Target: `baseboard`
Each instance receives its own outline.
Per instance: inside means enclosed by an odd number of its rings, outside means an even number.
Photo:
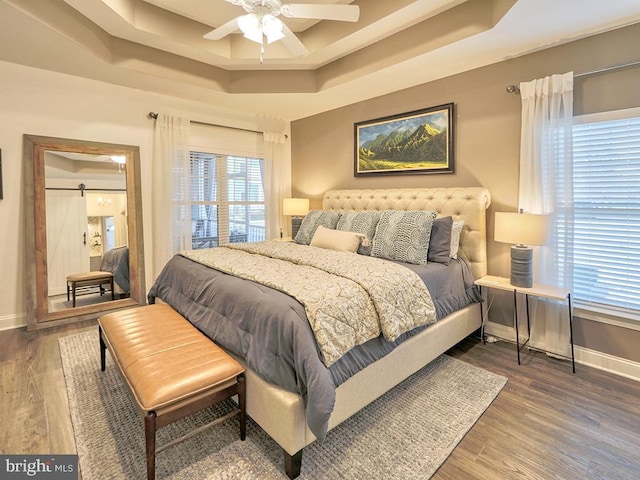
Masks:
[[[593,350],[583,347],[578,346],[574,348],[576,362],[585,365],[615,374],[627,378],[640,381],[640,363]]]
[[[513,327],[507,326],[497,323],[487,321],[485,324],[485,335],[492,335],[500,339],[511,341],[511,342],[515,342],[515,331]]]
[[[18,314],[16,315],[9,315],[0,317],[0,331],[6,330],[23,327],[27,325],[27,321],[26,314]]]
[[[627,378],[640,381],[640,363],[587,348],[579,346],[575,346],[574,351],[576,363],[602,370]],[[513,327],[511,327],[488,321],[485,325],[485,334],[494,336],[508,341],[515,342],[515,333]]]

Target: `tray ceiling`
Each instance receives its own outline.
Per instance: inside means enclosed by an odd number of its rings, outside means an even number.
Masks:
[[[357,4],[360,8],[360,19],[357,23],[281,18],[306,46],[308,54],[295,57],[279,42],[265,46],[264,63],[259,64],[260,46],[235,33],[215,42],[202,38],[204,34],[245,12],[241,7],[219,0],[0,0],[0,60],[23,64],[190,99],[215,103],[223,107],[272,115],[291,120],[394,91],[568,41],[640,21],[640,2],[633,0],[606,2],[591,0],[396,0],[294,0],[290,3]]]

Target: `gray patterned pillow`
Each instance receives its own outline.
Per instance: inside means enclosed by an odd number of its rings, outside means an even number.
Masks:
[[[371,255],[372,244],[378,222],[383,212],[377,211],[363,211],[361,212],[348,212],[341,215],[338,221],[336,228],[338,230],[354,232],[364,234],[368,241],[364,241],[365,245],[361,244],[357,251],[361,255]]]
[[[452,232],[453,220],[451,216],[448,216],[434,219],[432,227],[428,249],[428,262],[435,262],[449,265],[450,261],[451,246],[452,240]]]
[[[335,229],[340,215],[338,211],[311,210],[304,218],[295,238],[295,242],[299,244],[309,245],[318,226],[321,225],[330,229]]]
[[[377,257],[415,264],[427,264],[427,255],[431,230],[436,212],[422,211],[384,211],[376,228],[371,255]]]

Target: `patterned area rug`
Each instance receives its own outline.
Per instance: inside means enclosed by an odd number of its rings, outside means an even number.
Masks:
[[[504,387],[506,378],[443,355],[420,371],[331,431],[323,445],[315,443],[304,449],[301,479],[429,479]],[[142,479],[146,477],[143,420],[108,353],[106,372],[100,372],[97,330],[62,338],[59,341],[81,471],[83,480],[122,479]],[[158,454],[156,462],[157,479],[222,479],[226,480],[269,479],[286,479],[281,448],[252,421],[247,422],[247,441],[240,442],[237,418],[232,418]],[[158,446],[187,430],[205,423],[229,410],[230,404],[225,403],[160,429],[158,433]]]

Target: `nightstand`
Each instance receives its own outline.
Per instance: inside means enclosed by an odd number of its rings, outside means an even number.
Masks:
[[[529,296],[552,299],[562,301],[567,301],[568,305],[572,372],[575,373],[575,361],[573,337],[573,319],[571,293],[569,289],[540,284],[534,283],[533,287],[529,288],[519,287],[511,285],[509,278],[487,275],[475,281],[475,284],[479,286],[482,295],[482,287],[513,292],[514,306],[514,325],[516,333],[516,343],[518,364],[520,365],[520,350],[528,344],[530,337],[530,329]],[[525,342],[520,344],[518,321],[518,294],[524,295],[526,303],[527,323],[528,336]],[[482,326],[482,335],[484,341],[484,322],[483,301],[481,304]]]

